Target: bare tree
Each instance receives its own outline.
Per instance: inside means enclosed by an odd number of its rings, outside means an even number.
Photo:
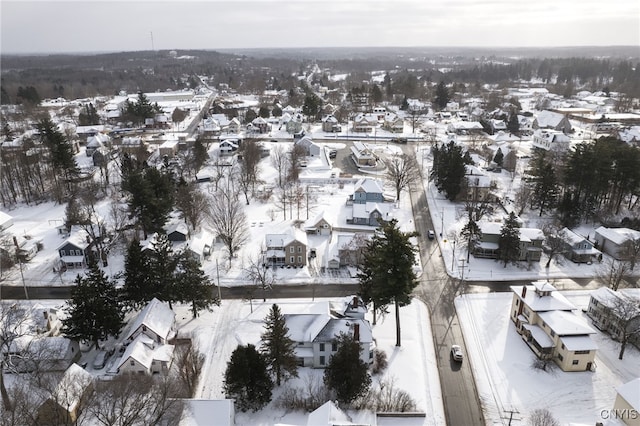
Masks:
[[[8,353],[15,340],[23,336],[32,335],[29,325],[30,318],[29,313],[24,307],[16,303],[10,304],[5,302],[0,304],[0,354]],[[8,366],[4,359],[0,363],[0,394],[2,398],[4,407],[7,411],[12,409],[12,404],[5,384],[4,377],[5,370]]]
[[[562,231],[563,227],[559,222],[556,221],[546,224],[541,228],[545,236],[545,251],[548,256],[548,260],[544,268],[549,268],[552,261],[555,256],[564,252],[567,246],[566,237]]]
[[[205,355],[201,353],[198,346],[192,338],[189,343],[176,346],[176,350],[174,356],[174,365],[179,380],[184,390],[184,397],[190,398],[193,397],[205,359]]]
[[[304,148],[298,144],[294,144],[293,148],[288,152],[289,162],[287,169],[288,173],[286,177],[286,182],[293,182],[298,180],[301,169],[301,165],[303,160],[306,155]]]
[[[623,259],[629,262],[629,266],[632,271],[640,260],[640,238],[637,239],[630,239],[624,242],[622,248],[621,254]]]
[[[209,208],[209,200],[206,195],[202,193],[196,183],[191,182],[183,185],[178,185],[175,198],[176,202],[176,208],[187,223],[195,232],[206,215]]]
[[[622,360],[628,341],[635,339],[640,339],[640,306],[637,301],[632,298],[622,295],[612,300],[611,314],[613,317],[611,322],[615,322],[618,332],[616,337],[620,340],[620,344],[619,359]]]
[[[420,177],[420,167],[413,156],[404,155],[395,155],[385,161],[386,168],[385,177],[394,188],[396,192],[396,200],[399,201],[402,190],[408,189],[409,186],[419,181]]]
[[[244,271],[247,278],[258,288],[262,289],[263,298],[263,302],[266,302],[266,291],[271,290],[276,281],[276,274],[274,269],[265,261],[264,256],[266,249],[262,246],[261,253],[248,259],[248,265]]]
[[[228,183],[226,188],[220,188],[214,195],[210,204],[211,208],[208,214],[209,223],[223,242],[228,250],[230,260],[234,257],[236,252],[249,238],[249,232],[246,214],[237,194],[233,190]]]
[[[95,386],[95,391],[92,398],[88,401],[87,414],[100,425],[109,426],[132,426],[178,424],[184,403],[181,399],[177,398],[179,385],[174,377],[168,377],[156,378],[144,375],[121,374],[108,381],[98,381]]]
[[[601,282],[608,286],[614,291],[618,290],[620,285],[623,280],[628,280],[632,270],[629,261],[621,261],[611,258],[609,258],[604,261],[602,265],[596,273]]]
[[[527,205],[531,203],[532,196],[533,192],[531,186],[527,184],[523,184],[520,188],[516,193],[514,198],[514,205],[517,209],[516,213],[518,216],[522,215],[527,207]]]
[[[341,264],[356,266],[360,265],[364,259],[364,252],[369,240],[369,238],[366,233],[355,233],[349,242],[343,246],[339,248],[339,255]]]
[[[247,139],[242,144],[238,152],[238,157],[240,160],[239,166],[236,171],[239,185],[245,196],[246,204],[249,205],[249,193],[253,193],[254,186],[259,182],[259,164],[261,157],[261,147],[255,139]]]
[[[553,416],[551,412],[547,409],[535,409],[530,413],[528,421],[528,426],[560,426],[560,424]]]
[[[270,157],[272,166],[275,168],[278,174],[278,179],[277,183],[278,187],[282,188],[288,175],[289,166],[289,162],[288,153],[282,145],[277,145],[271,150]]]

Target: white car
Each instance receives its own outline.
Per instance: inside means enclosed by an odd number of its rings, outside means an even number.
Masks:
[[[454,360],[460,362],[462,362],[463,358],[463,354],[460,346],[458,345],[452,345],[451,348],[451,355]]]
[[[435,232],[432,230],[428,230],[428,237],[431,241],[432,240],[435,238]]]

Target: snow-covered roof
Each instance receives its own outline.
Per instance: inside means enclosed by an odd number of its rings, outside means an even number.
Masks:
[[[640,411],[640,378],[637,378],[621,385],[616,389],[618,394],[634,409],[637,411]]]
[[[384,203],[368,202],[363,204],[353,204],[352,214],[354,218],[369,218],[370,214],[375,211],[378,211],[384,220],[390,220],[390,213],[393,208],[393,205],[389,203]]]
[[[331,318],[328,312],[324,314],[285,314],[284,317],[289,333],[291,339],[296,342],[312,342],[320,332],[331,319]]]
[[[4,230],[13,225],[13,217],[1,211],[0,212],[0,230]]]
[[[606,239],[611,241],[618,245],[624,244],[626,241],[640,239],[640,232],[632,229],[626,228],[609,228],[601,226],[596,229],[595,233],[600,235]]]
[[[184,415],[179,426],[208,426],[212,424],[214,418],[216,426],[231,426],[234,413],[234,401],[230,399],[209,400],[205,399],[186,399],[186,406],[188,413]]]
[[[379,180],[375,179],[367,178],[362,178],[357,181],[355,185],[354,192],[361,190],[367,193],[383,193],[384,189],[382,184]]]
[[[66,357],[69,347],[73,342],[69,339],[62,336],[44,337],[40,337],[29,335],[23,335],[13,340],[8,351],[15,354],[20,353],[39,354],[46,353],[49,360],[54,360],[63,359]]]
[[[306,238],[304,238],[304,234],[295,230],[291,230],[292,233],[274,234],[266,234],[265,239],[266,247],[267,249],[275,247],[284,247],[290,244],[295,241],[299,242],[306,245]]]
[[[526,324],[526,323],[522,325],[526,329],[530,331],[532,336],[536,341],[542,348],[551,348],[555,346],[553,340],[546,334],[542,328],[537,325],[533,324]]]
[[[565,227],[559,233],[560,236],[563,240],[571,245],[584,242],[586,241],[585,237],[581,236],[577,234],[573,231]]]
[[[169,308],[167,304],[154,297],[143,309],[134,320],[128,334],[123,338],[127,339],[139,329],[143,325],[158,335],[166,338],[171,330],[175,317],[175,313]]]
[[[52,395],[52,399],[62,407],[70,412],[74,411],[81,400],[87,387],[92,383],[93,379],[91,374],[75,363],[72,363],[64,373],[60,381],[56,387]]]
[[[599,349],[597,345],[590,336],[581,335],[577,336],[564,336],[560,338],[562,342],[569,351],[576,351],[595,350]]]
[[[611,289],[607,287],[601,287],[595,290],[590,293],[590,297],[596,300],[600,303],[610,308],[612,308],[616,300],[620,299],[620,295]]]
[[[132,359],[136,361],[141,365],[150,370],[153,360],[170,362],[174,349],[174,345],[162,344],[157,343],[152,339],[144,334],[140,334],[128,345],[118,364],[117,369],[121,368],[128,360]]]
[[[595,330],[589,326],[579,317],[572,312],[557,310],[558,311],[539,312],[539,317],[557,334],[561,336],[572,335],[596,334]]]
[[[327,401],[327,402],[309,414],[307,421],[307,426],[341,426],[354,425],[348,415],[346,414],[337,407],[333,401]]]
[[[564,119],[564,115],[554,112],[545,110],[539,112],[536,116],[538,127],[551,127],[551,128],[555,127]]]
[[[353,337],[356,324],[359,328],[359,342],[370,343],[373,341],[371,325],[368,320],[349,318],[341,318],[339,319],[330,319],[312,341],[319,342],[325,342],[333,340],[336,337],[343,333]]]
[[[525,297],[523,299],[522,294],[523,286],[512,286],[511,289],[530,309],[536,312],[541,312],[557,310],[573,310],[577,308],[572,304],[559,292],[551,289],[549,295],[541,296],[536,293],[534,285],[527,285]]]

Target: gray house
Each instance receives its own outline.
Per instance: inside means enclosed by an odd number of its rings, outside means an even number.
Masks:
[[[625,257],[625,245],[640,240],[640,231],[627,228],[607,228],[602,226],[596,229],[595,233],[596,247],[601,251],[611,256],[615,259],[620,260]]]

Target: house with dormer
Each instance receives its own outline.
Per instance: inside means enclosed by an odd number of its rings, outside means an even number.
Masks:
[[[333,305],[328,302],[319,302],[312,313],[284,314],[285,322],[289,331],[289,336],[296,344],[294,351],[299,366],[318,368],[325,368],[328,364],[331,357],[337,350],[337,343],[335,339],[343,333],[351,336],[360,344],[360,359],[370,365],[373,361],[373,353],[374,345],[371,326],[368,320],[363,319],[362,311],[366,311],[366,307],[360,298],[356,297],[359,301],[353,302],[355,296],[350,296],[350,302],[339,301]]]
[[[518,333],[539,359],[553,361],[564,371],[591,371],[596,367],[594,363],[597,347],[591,336],[597,332],[573,312],[578,309],[570,302],[547,281],[537,281],[529,285],[511,287],[513,297],[511,306],[510,317]]]
[[[265,249],[264,256],[265,262],[272,266],[289,267],[304,267],[307,263],[307,248],[306,237],[304,233],[292,229],[291,233],[277,234],[267,234],[265,237]]]
[[[357,132],[368,133],[374,130],[378,125],[378,118],[376,114],[370,113],[359,113],[354,119],[352,125],[352,131]]]
[[[402,133],[404,130],[404,120],[396,114],[391,112],[385,112],[383,119],[383,128],[394,133]]]

